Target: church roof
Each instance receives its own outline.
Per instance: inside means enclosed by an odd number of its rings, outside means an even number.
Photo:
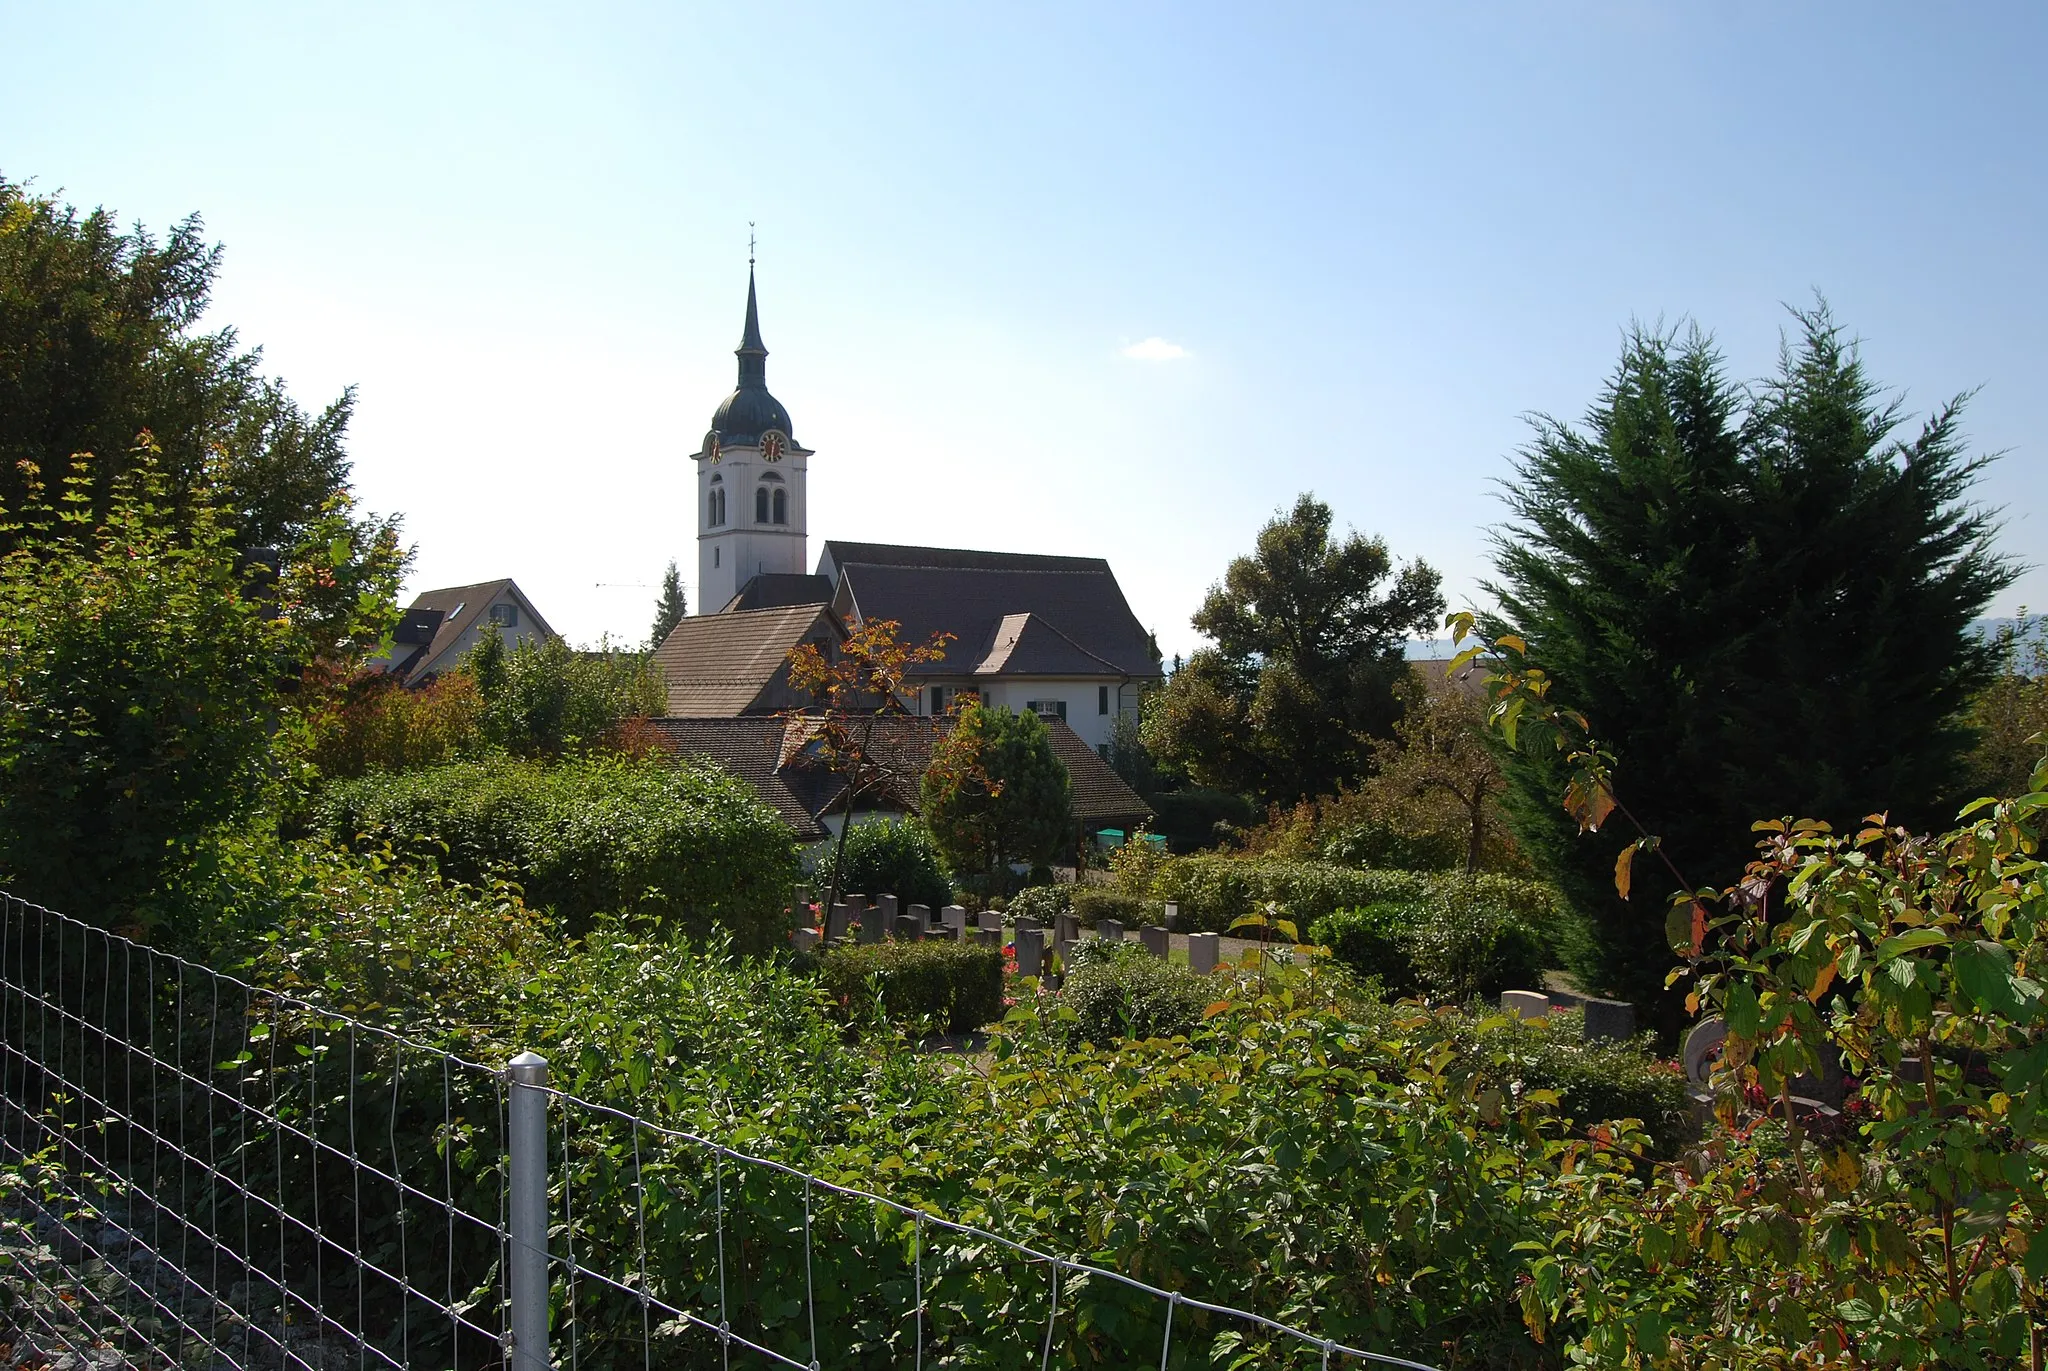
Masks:
[[[815,603],[687,617],[680,622],[654,653],[654,662],[666,688],[668,715],[700,717],[732,717],[747,712],[781,677],[792,649],[817,634],[831,616],[829,605]]]
[[[794,448],[796,443],[788,412],[765,388],[765,361],[767,350],[761,339],[754,274],[750,264],[748,297],[741,344],[735,351],[739,360],[737,388],[720,403],[712,418],[711,429],[717,435],[721,446],[750,445],[769,429],[779,430]]]
[[[844,798],[845,780],[810,757],[804,747],[816,724],[807,718],[752,717],[740,718],[662,718],[649,723],[676,753],[710,760],[747,782],[807,841],[826,836],[818,817],[836,810]],[[1073,815],[1084,827],[1141,823],[1152,811],[1103,759],[1061,719],[1043,719],[1054,751],[1069,770]],[[952,724],[945,716],[885,715],[876,719],[870,746],[875,757],[894,774],[891,781],[863,804],[915,813],[919,805],[919,782],[938,741]]]
[[[1147,633],[1133,615],[1107,562],[1101,559],[983,552],[827,541],[819,569],[838,578],[836,606],[842,617],[899,621],[902,641],[921,644],[937,631],[956,635],[944,660],[914,669],[916,675],[941,677],[976,674],[1158,677]]]
[[[829,603],[833,597],[833,585],[827,577],[797,573],[760,573],[748,580],[720,612],[730,612]]]

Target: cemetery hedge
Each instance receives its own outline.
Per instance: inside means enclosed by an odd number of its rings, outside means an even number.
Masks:
[[[976,944],[934,939],[833,946],[816,957],[818,981],[838,1014],[855,1022],[895,1021],[955,1034],[972,1033],[999,1019],[1004,1013],[1004,956],[1000,950]]]
[[[406,859],[432,859],[454,879],[474,883],[500,875],[516,883],[530,904],[551,909],[577,930],[601,913],[654,916],[700,938],[722,926],[740,950],[759,952],[781,946],[790,923],[789,905],[799,876],[794,834],[745,784],[713,768],[600,753],[551,763],[498,756],[401,773],[374,773],[330,784],[311,804],[309,826],[317,836],[364,851],[388,847]]]
[[[839,890],[863,893],[871,899],[883,893],[896,895],[904,912],[913,904],[923,904],[935,910],[952,903],[952,889],[936,845],[928,829],[914,818],[860,823],[847,832],[844,844]],[[832,858],[830,845],[821,850],[812,879],[815,899],[823,900],[829,880]]]
[[[1217,998],[1216,982],[1181,965],[1152,956],[1136,943],[1111,944],[1099,939],[1085,939],[1076,945],[1067,976],[1059,991],[1060,1001],[1075,1016],[1067,1023],[1070,1041],[1109,1049],[1122,1039],[1168,1038],[1190,1034],[1201,1021],[1204,1009]]]

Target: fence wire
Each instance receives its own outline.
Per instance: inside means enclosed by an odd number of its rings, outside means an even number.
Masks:
[[[689,1367],[995,1368],[1393,1365],[1431,1371],[1427,1364],[1345,1345],[1273,1319],[1063,1256],[880,1194],[542,1086],[287,993],[256,986],[9,896],[0,896],[0,1160],[17,1178],[0,1191],[0,1292],[8,1296],[13,1365],[70,1353],[76,1365],[242,1368],[504,1367],[508,1362],[596,1371]],[[514,1151],[513,1092],[537,1090],[545,1097],[546,1221],[535,1252],[548,1294],[546,1348],[514,1350]]]

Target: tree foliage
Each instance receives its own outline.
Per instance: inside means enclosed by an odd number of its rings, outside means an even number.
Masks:
[[[464,664],[482,699],[480,725],[483,742],[523,756],[552,756],[622,743],[621,730],[629,721],[661,715],[664,705],[661,686],[647,654],[616,649],[605,643],[593,650],[574,650],[562,638],[522,639],[508,651],[496,626],[488,624]]]
[[[310,526],[307,540],[275,574],[236,555],[226,492],[204,482],[186,493],[182,519],[172,520],[170,483],[152,448],[128,454],[109,478],[102,460],[80,457],[52,494],[31,462],[21,473],[20,502],[0,510],[0,532],[11,546],[0,558],[0,692],[0,874],[15,891],[116,923],[137,917],[146,897],[210,828],[248,814],[295,766],[298,708],[318,693],[299,687],[309,663],[341,670],[340,652],[363,648],[393,617],[398,560],[337,566],[356,550],[340,520]],[[348,580],[373,574],[375,583],[347,588]]]
[[[1977,736],[1968,761],[1974,788],[1986,794],[2013,794],[2025,791],[2033,766],[2048,748],[2048,637],[2043,636],[2041,621],[2022,610],[2016,623],[2002,626],[1994,640],[2004,662],[1997,676],[1972,700],[1965,720]]]
[[[976,701],[957,709],[950,731],[934,750],[922,782],[922,815],[955,873],[985,872],[991,895],[1004,886],[1011,863],[1043,864],[1055,860],[1073,837],[1071,782],[1066,767],[1054,751],[1046,728],[1034,713],[985,706]]]
[[[351,469],[343,441],[355,398],[349,390],[315,414],[302,410],[279,380],[261,374],[261,350],[244,349],[233,329],[201,330],[222,250],[205,242],[197,215],[178,223],[162,241],[140,226],[124,233],[104,208],[84,214],[0,177],[0,506],[20,509],[33,479],[22,464],[56,472],[76,452],[98,453],[89,494],[95,512],[104,517],[143,433],[154,443],[165,517],[184,520],[206,505],[245,554],[290,550],[340,515],[354,526],[350,541],[367,551],[395,538],[395,522],[359,516],[343,502]],[[23,535],[0,535],[0,548]]]
[[[1730,383],[1714,345],[1703,334],[1632,332],[1614,376],[1581,427],[1542,417],[1506,491],[1513,521],[1497,535],[1499,618],[1488,627],[1593,722],[1631,814],[1694,883],[1725,884],[1743,867],[1741,835],[1753,815],[1791,809],[1844,821],[1885,808],[1925,825],[1957,796],[1967,735],[1953,720],[1994,669],[1995,651],[1969,625],[2015,571],[1993,551],[1991,517],[1965,502],[1985,459],[1967,456],[1954,400],[1911,434],[1823,307],[1801,313],[1776,375],[1751,391]],[[1659,996],[1661,902],[1617,899],[1611,874],[1637,833],[1579,839],[1580,820],[1556,806],[1572,771],[1562,752],[1521,750],[1512,760],[1510,808],[1525,848],[1597,921],[1602,934],[1581,971],[1596,987],[1649,1003]]]
[[[1437,573],[1418,560],[1396,571],[1384,541],[1355,533],[1333,540],[1330,507],[1304,493],[1292,509],[1261,529],[1254,554],[1232,560],[1221,583],[1213,587],[1192,622],[1215,646],[1198,650],[1147,705],[1144,740],[1157,756],[1182,768],[1196,783],[1246,792],[1272,803],[1328,793],[1368,771],[1372,739],[1388,736],[1399,710],[1395,692],[1406,676],[1403,641],[1434,626],[1443,609]]]
[[[686,595],[681,581],[677,562],[671,558],[665,569],[655,609],[655,615],[648,642],[649,652],[660,648],[669,635],[688,613]]]
[[[791,712],[806,729],[822,763],[844,778],[846,788],[837,805],[845,819],[835,843],[826,903],[838,900],[847,829],[862,800],[888,784],[907,790],[907,781],[873,745],[877,718],[907,713],[908,674],[914,667],[942,659],[954,634],[936,633],[922,646],[909,647],[898,640],[899,622],[873,619],[858,623],[834,652],[828,654],[813,643],[801,643],[789,653],[789,676],[793,688],[811,693],[812,703],[809,709]]]

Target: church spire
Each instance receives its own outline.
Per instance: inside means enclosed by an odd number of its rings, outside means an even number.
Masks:
[[[739,359],[738,384],[742,389],[765,388],[765,360],[767,353],[760,334],[752,246],[750,241],[749,284],[743,336],[736,353]]]

